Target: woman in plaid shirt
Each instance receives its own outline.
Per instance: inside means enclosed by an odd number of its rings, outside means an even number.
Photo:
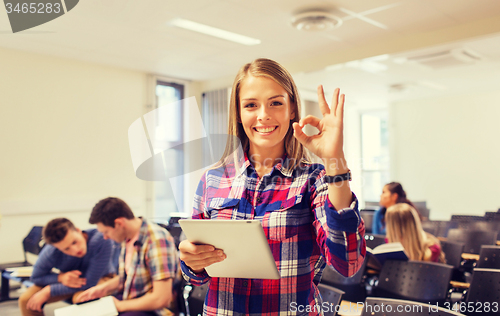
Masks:
[[[343,118],[344,98],[336,88],[330,110],[325,98],[322,86],[318,86],[318,100],[323,119],[310,116],[300,119],[300,101],[295,83],[287,70],[277,63],[268,59],[258,59],[241,68],[234,81],[230,104],[229,135],[236,135],[241,144],[235,143],[229,137],[224,156],[218,167],[206,171],[195,194],[193,219],[255,219],[261,221],[281,276],[278,280],[227,278],[210,278],[204,268],[225,258],[223,251],[210,245],[196,245],[184,240],[180,245],[181,266],[185,278],[196,286],[210,281],[204,307],[204,315],[280,315],[299,314],[322,315],[325,310],[317,286],[326,263],[331,265],[344,276],[351,276],[359,270],[365,257],[364,224],[359,214],[357,200],[349,186],[350,173],[343,154]],[[318,135],[307,136],[302,130],[307,123],[319,129]],[[323,164],[310,163],[307,150],[322,158]],[[244,152],[238,157],[238,147]]]

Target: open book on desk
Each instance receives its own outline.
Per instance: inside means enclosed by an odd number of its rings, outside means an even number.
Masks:
[[[367,247],[367,267],[374,269],[379,270],[381,269],[386,260],[403,260],[407,261],[409,259],[401,243],[399,242],[392,243],[388,243],[384,244],[378,246],[373,249]]]
[[[92,301],[80,304],[74,304],[66,307],[60,308],[54,310],[54,315],[57,316],[114,316],[118,315],[118,313],[112,296],[108,296]]]

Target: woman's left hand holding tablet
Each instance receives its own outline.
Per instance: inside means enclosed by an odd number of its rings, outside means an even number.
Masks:
[[[187,240],[183,240],[179,245],[180,254],[180,258],[193,272],[197,273],[201,273],[207,267],[215,263],[223,261],[227,257],[221,249],[217,249],[211,245],[199,245],[192,243]]]

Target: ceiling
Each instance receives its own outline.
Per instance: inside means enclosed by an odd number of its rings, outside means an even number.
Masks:
[[[6,11],[0,10],[0,47],[25,51],[109,65],[189,80],[204,81],[233,77],[239,67],[245,63],[259,57],[267,57],[277,60],[293,73],[298,85],[307,97],[312,93],[313,98],[316,84],[321,83],[328,87],[340,86],[350,95],[356,95],[356,102],[375,104],[382,100],[391,100],[444,93],[472,85],[482,88],[491,81],[499,82],[493,70],[499,67],[500,49],[500,1],[496,0],[364,0],[312,1],[290,0],[255,0],[251,1],[231,0],[185,0],[181,1],[151,0],[84,0],[64,16],[29,30],[12,34]],[[480,61],[436,70],[417,63],[401,62],[401,57],[464,47],[481,56]],[[311,8],[327,10],[342,18],[343,24],[339,28],[321,32],[305,32],[292,28],[290,20],[294,14]],[[259,39],[261,44],[253,46],[242,45],[185,30],[169,25],[174,18],[183,18]],[[358,64],[349,61],[375,57],[381,56]],[[386,70],[378,70],[364,67],[367,63]]]

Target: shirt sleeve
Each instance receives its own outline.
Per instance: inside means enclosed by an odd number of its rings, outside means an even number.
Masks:
[[[364,237],[365,232],[364,223],[360,215],[358,208],[358,201],[355,195],[352,193],[352,202],[349,207],[337,211],[328,198],[328,185],[324,180],[325,172],[323,169],[317,177],[315,182],[311,189],[311,208],[315,214],[315,220],[314,224],[317,234],[317,242],[326,261],[330,265],[342,275],[348,277],[354,275],[361,267],[364,261],[366,254],[366,243]]]
[[[85,290],[96,285],[100,278],[104,275],[109,272],[110,263],[112,251],[112,240],[104,240],[101,235],[96,233],[92,238],[92,239],[89,243],[89,247],[88,251],[90,256],[89,264],[82,274],[82,278],[86,278],[86,284],[79,288],[74,288],[68,287],[60,283],[58,283],[51,285],[51,296],[55,296],[71,294]]]
[[[429,248],[431,252],[431,259],[430,257],[431,262],[439,262],[439,257],[441,253],[441,248],[439,244],[434,244],[429,247]]]
[[[202,177],[195,193],[194,199],[192,219],[204,219],[208,218],[207,208],[205,202],[206,172]],[[181,268],[182,274],[185,280],[190,283],[196,286],[199,286],[209,281],[210,277],[206,271],[198,274],[194,273],[181,259]]]
[[[30,278],[33,283],[39,286],[45,286],[57,283],[58,281],[58,275],[52,272],[52,268],[55,266],[55,262],[58,260],[56,252],[54,250],[56,249],[51,245],[46,245],[41,251],[37,260],[33,268],[32,274]]]
[[[161,232],[157,231],[154,235],[152,234],[148,242],[149,243],[145,260],[150,272],[151,277],[153,281],[163,280],[175,277],[177,269],[177,253],[174,240],[171,235],[164,228]]]

